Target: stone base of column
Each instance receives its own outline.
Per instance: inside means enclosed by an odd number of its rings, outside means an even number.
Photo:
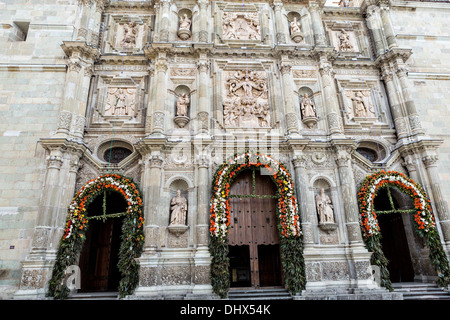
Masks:
[[[376,281],[376,276],[372,277],[372,268],[370,264],[370,259],[371,253],[366,250],[362,244],[356,244],[347,245],[306,245],[303,255],[305,260],[306,286],[303,292],[294,296],[295,300],[356,300],[360,299],[371,300],[395,300],[402,299],[402,295],[390,292],[384,288],[380,287]]]
[[[212,288],[210,282],[210,258],[208,248],[201,247],[196,249],[188,248],[173,248],[165,249],[153,253],[153,255],[148,254],[144,257],[137,259],[140,266],[139,279],[139,284],[132,296],[126,296],[126,300],[141,299],[189,299],[193,300],[198,299],[213,299]]]
[[[46,296],[48,285],[48,281],[50,280],[54,263],[54,259],[52,260],[31,260],[23,262],[21,283],[18,291],[16,291],[13,297],[14,300],[38,300],[53,299]]]

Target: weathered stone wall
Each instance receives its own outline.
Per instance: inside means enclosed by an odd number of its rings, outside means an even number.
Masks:
[[[442,192],[445,199],[450,199],[450,107],[449,103],[450,81],[450,4],[444,3],[394,1],[391,13],[394,28],[399,46],[412,49],[412,54],[407,63],[409,67],[409,76],[412,91],[421,119],[422,125],[430,137],[444,140],[439,149],[439,161],[438,166],[440,174]]]
[[[1,180],[0,193],[0,298],[12,290],[16,290],[20,280],[21,262],[29,251],[35,225],[45,171],[45,153],[38,141],[42,136],[51,136],[56,129],[57,118],[63,95],[63,88],[66,70],[63,52],[60,47],[62,40],[71,39],[76,6],[76,1],[33,1],[32,5],[27,1],[1,1],[0,6],[0,89],[0,172]],[[27,31],[26,40],[21,28]]]

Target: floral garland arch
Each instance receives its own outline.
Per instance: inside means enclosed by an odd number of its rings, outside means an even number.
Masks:
[[[241,171],[254,167],[259,168],[265,168],[270,174],[277,187],[278,205],[277,204],[278,226],[280,235],[282,260],[286,286],[292,292],[300,292],[304,287],[305,280],[303,255],[302,234],[294,186],[291,175],[283,165],[269,156],[258,153],[247,152],[243,154],[235,155],[219,167],[213,178],[210,214],[210,251],[212,258],[211,279],[214,292],[224,299],[227,295],[230,284],[229,279],[228,238],[230,219],[230,207],[229,192],[233,181]]]
[[[136,184],[129,178],[116,174],[107,174],[91,180],[76,193],[68,208],[68,213],[65,227],[58,251],[50,282],[48,295],[56,299],[66,299],[70,291],[63,281],[67,268],[75,263],[78,255],[81,251],[85,238],[85,233],[89,225],[88,221],[90,218],[85,216],[88,205],[99,195],[104,192],[115,192],[121,194],[127,203],[126,212],[110,215],[108,216],[125,216],[122,226],[121,244],[119,251],[119,259],[118,266],[122,276],[119,286],[119,294],[121,298],[133,292],[138,283],[138,274],[139,266],[134,259],[140,256],[144,244],[142,198]]]
[[[374,200],[379,189],[386,187],[393,187],[409,196],[414,202],[414,223],[416,231],[420,236],[425,238],[430,251],[430,259],[437,271],[438,277],[438,283],[442,286],[447,286],[450,282],[450,270],[448,261],[443,249],[432,210],[431,203],[426,193],[420,185],[405,175],[399,172],[382,170],[378,172],[368,176],[363,181],[358,195],[358,199],[360,210],[360,221],[362,233],[368,250],[373,252],[372,258],[372,262],[380,267],[381,271],[381,285],[392,290],[387,269],[388,262],[382,251],[380,240],[381,236],[376,214],[374,207]]]

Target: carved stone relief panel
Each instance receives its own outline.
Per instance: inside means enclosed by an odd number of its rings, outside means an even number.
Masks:
[[[137,52],[141,51],[148,39],[150,30],[149,28],[150,24],[150,16],[145,16],[141,17],[137,16],[111,15],[109,18],[104,38],[104,53],[119,52]]]
[[[261,38],[259,18],[258,12],[224,12],[222,16],[222,34],[224,40],[260,40]]]
[[[126,126],[139,127],[143,126],[143,116],[144,102],[146,93],[145,86],[145,77],[130,77],[100,76],[91,99],[90,112],[90,127],[102,127],[109,128],[113,123],[115,127],[119,126],[123,127]]]
[[[334,31],[332,33],[332,42],[335,48],[338,52],[358,52],[359,50],[355,37],[355,33],[352,31],[347,31],[344,29],[340,29],[342,30]]]
[[[225,90],[223,96],[223,106],[224,126],[229,128],[238,127],[251,127],[255,128],[264,127],[270,127],[270,117],[269,102],[266,73],[263,71],[244,71],[239,70],[235,71],[224,71],[223,73]]]
[[[346,110],[347,117],[350,119],[359,118],[375,118],[376,116],[372,102],[371,95],[371,90],[345,90],[344,96],[347,101],[346,102],[347,109]]]
[[[357,81],[348,79],[338,79],[338,87],[341,94],[342,106],[344,113],[344,123],[347,124],[377,123],[381,125],[386,124],[389,122],[387,103],[386,99],[378,80]]]
[[[331,43],[341,56],[352,58],[356,55],[359,57],[370,57],[370,53],[369,42],[366,30],[363,23],[355,21],[354,22],[342,21],[326,21],[325,23],[329,38]]]
[[[104,115],[107,116],[135,116],[135,111],[136,91],[137,91],[136,87],[112,87],[108,88]]]

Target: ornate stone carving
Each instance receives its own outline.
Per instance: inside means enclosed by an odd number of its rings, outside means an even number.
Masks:
[[[135,22],[131,21],[127,24],[122,25],[123,31],[122,39],[120,43],[123,48],[132,48],[136,47],[136,40],[138,33],[138,28]]]
[[[334,220],[334,215],[333,206],[331,201],[328,195],[326,195],[324,190],[325,189],[321,188],[320,193],[315,196],[315,198],[316,206],[320,224],[332,223],[336,222]]]
[[[300,24],[297,20],[297,17],[294,16],[293,20],[290,23],[290,28],[291,38],[294,42],[299,43],[303,41],[304,37],[304,36],[301,30]]]
[[[60,112],[58,122],[58,131],[62,131],[67,132],[70,130],[70,126],[72,119],[72,113],[68,111],[64,111],[64,110]]]
[[[187,205],[187,201],[185,197],[181,196],[181,191],[177,190],[176,196],[172,198],[171,203],[171,214],[170,225],[186,225]]]
[[[354,51],[354,47],[350,39],[350,35],[346,30],[342,29],[341,29],[338,34],[337,37],[339,42],[338,46],[338,50],[346,52],[351,51],[349,52]]]
[[[371,100],[371,94],[370,90],[345,90],[345,97],[347,100],[347,104],[346,102],[347,107],[346,114],[348,119],[350,120],[356,117],[363,118],[375,118],[375,112]]]
[[[313,101],[308,95],[307,93],[304,93],[300,104],[302,117],[302,122],[306,124],[309,128],[312,128],[317,122],[318,121],[316,109],[315,105]]]
[[[267,81],[264,72],[253,71],[249,73],[240,71],[234,72],[225,72],[226,79],[225,83],[226,87],[224,99],[224,123],[226,127],[236,127],[240,126],[255,127],[270,127],[269,103],[268,98]]]
[[[186,93],[182,93],[177,97],[176,108],[176,115],[174,119],[174,121],[180,128],[184,128],[190,120],[188,116],[188,107],[190,103],[190,98],[188,94]]]
[[[135,116],[135,108],[136,92],[136,88],[131,88],[113,87],[108,89],[106,106],[105,107],[105,116],[112,116],[110,115],[119,116]]]
[[[224,12],[222,22],[223,34],[223,38],[229,40],[260,40],[261,38],[259,21],[258,12],[247,12],[243,13],[237,12]]]
[[[178,35],[180,39],[185,40],[189,39],[191,35],[192,34],[190,30],[191,26],[191,20],[185,12],[179,19],[179,28],[177,34]]]
[[[187,116],[188,114],[188,107],[190,102],[190,98],[187,93],[183,93],[178,96],[177,101],[176,115],[179,116]]]

